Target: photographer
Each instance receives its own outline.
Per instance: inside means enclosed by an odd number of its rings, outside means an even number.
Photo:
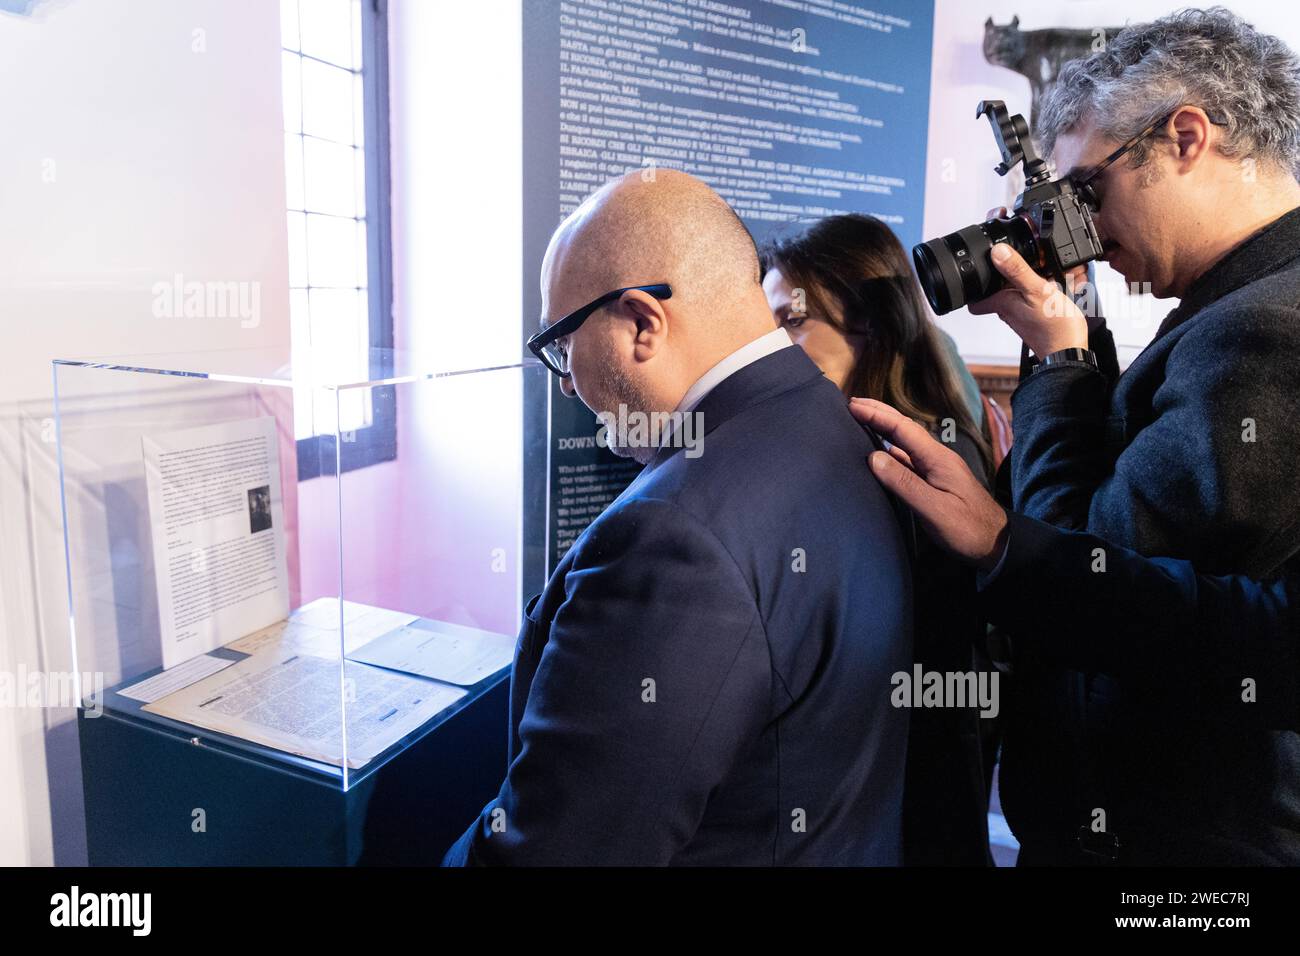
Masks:
[[[1065,665],[1106,671],[1134,683],[1163,681],[1167,661],[1181,662],[1186,679],[1202,682],[1209,691],[1202,703],[1224,719],[1247,725],[1294,729],[1300,720],[1300,576],[1290,575],[1265,583],[1242,576],[1216,577],[1197,573],[1191,562],[1141,556],[1086,533],[1064,531],[1023,515],[1004,512],[955,453],[933,439],[924,428],[885,403],[855,397],[849,408],[856,418],[890,443],[889,454],[873,451],[868,463],[879,481],[912,509],[934,543],[981,572],[981,604],[989,619],[1001,625],[1033,631],[1042,606],[1023,597],[1027,593],[1050,593],[1068,598],[1075,612],[1061,616],[1051,634],[1044,634],[1039,653]],[[1260,674],[1250,699],[1242,699],[1239,674]],[[1111,558],[1105,575],[1091,570],[1099,550]]]
[[[993,261],[1008,286],[971,309],[1000,315],[1040,360],[1013,396],[1016,437],[1009,461],[1014,510],[1065,529],[1085,531],[1137,553],[1189,560],[1199,573],[1269,579],[1300,568],[1300,311],[1300,62],[1278,39],[1261,34],[1224,9],[1180,13],[1123,30],[1104,50],[1065,66],[1034,131],[1062,174],[1090,184],[1097,199],[1094,218],[1107,261],[1131,283],[1148,283],[1155,296],[1182,298],[1143,352],[1120,377],[1091,351],[1087,316],[1011,249],[997,245]],[[1051,589],[1019,596],[1034,611],[1031,635],[1013,644],[1017,670],[1002,759],[1002,801],[1027,863],[1300,863],[1300,736],[1292,729],[1233,721],[1208,704],[1200,643],[1166,641],[1152,678],[1136,684],[1097,663],[1066,663],[1040,651],[1081,617],[1081,609]],[[1146,615],[1176,612],[1171,591],[1145,583]],[[1110,336],[1099,322],[1090,339],[1096,348]],[[1098,648],[1114,642],[1115,634],[1096,633]],[[1095,574],[1115,574],[1102,560]]]

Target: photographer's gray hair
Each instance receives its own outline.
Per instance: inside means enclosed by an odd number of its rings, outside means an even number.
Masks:
[[[1251,24],[1221,6],[1205,10],[1183,10],[1157,20],[1124,28],[1102,50],[1066,64],[1046,98],[1034,130],[1044,154],[1050,156],[1057,138],[1087,114],[1104,134],[1117,141],[1125,141],[1162,116],[1185,104],[1199,106],[1226,127],[1219,149],[1227,158],[1253,157],[1259,162],[1300,173],[1300,59],[1278,38],[1258,32]],[[1140,167],[1149,156],[1150,143],[1144,142],[1132,149],[1132,164]]]

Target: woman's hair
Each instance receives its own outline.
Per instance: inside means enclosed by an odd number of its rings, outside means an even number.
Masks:
[[[760,251],[763,272],[778,268],[792,290],[802,290],[805,313],[823,319],[844,334],[864,337],[864,346],[844,388],[847,394],[880,400],[937,431],[948,417],[973,440],[990,472],[992,458],[989,444],[972,418],[936,325],[930,318],[901,243],[887,225],[873,216],[849,214],[829,217],[804,225],[796,232],[773,238]]]

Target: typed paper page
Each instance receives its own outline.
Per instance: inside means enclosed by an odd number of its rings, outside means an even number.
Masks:
[[[288,617],[289,599],[282,494],[275,418],[268,416],[146,436],[142,440],[158,594],[163,668],[168,668]]]

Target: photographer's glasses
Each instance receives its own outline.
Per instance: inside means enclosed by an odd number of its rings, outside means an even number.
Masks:
[[[527,347],[551,371],[562,378],[570,376],[569,359],[565,339],[576,331],[590,315],[611,302],[616,301],[627,291],[642,291],[660,300],[668,299],[673,295],[669,284],[662,283],[620,288],[606,293],[577,310],[570,313],[531,337],[527,342]]]
[[[1096,212],[1101,206],[1101,197],[1097,187],[1097,178],[1111,165],[1129,153],[1146,138],[1165,126],[1182,107],[1180,106],[1161,117],[1124,143],[1098,163],[1075,176],[1071,177],[1076,194]],[[1227,125],[1224,121],[1207,113],[1210,122],[1215,125]]]

